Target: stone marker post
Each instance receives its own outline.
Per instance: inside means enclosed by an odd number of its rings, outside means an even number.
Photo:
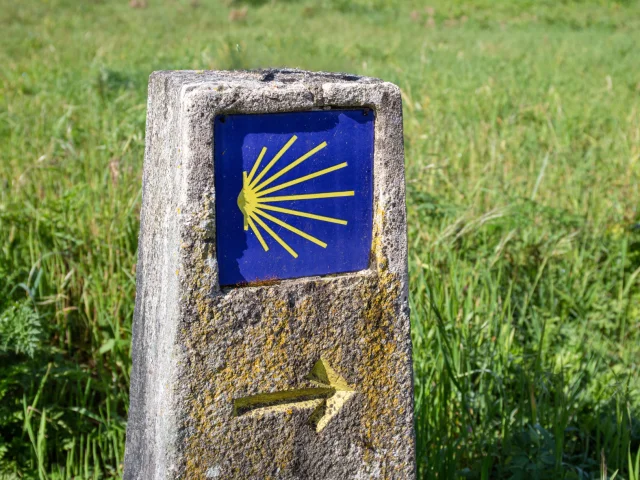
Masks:
[[[125,479],[415,479],[411,346],[408,302],[405,200],[401,95],[397,86],[375,79],[348,75],[285,70],[247,72],[156,72],[150,77],[135,317],[133,333],[131,395],[125,462]]]

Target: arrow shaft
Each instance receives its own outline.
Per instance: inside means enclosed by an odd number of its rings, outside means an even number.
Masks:
[[[289,390],[285,391],[259,394],[234,400],[234,410],[235,416],[238,416],[249,413],[254,410],[273,407],[284,407],[314,400],[330,398],[336,392],[336,388],[328,387],[326,388],[309,388]]]

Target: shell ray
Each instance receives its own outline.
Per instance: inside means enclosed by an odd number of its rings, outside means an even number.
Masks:
[[[308,234],[301,230],[296,228],[285,222],[257,208],[256,210],[256,214],[261,216],[292,232],[326,249],[327,244],[313,236]]]
[[[275,202],[318,199],[353,196],[355,195],[355,191],[338,191],[336,192],[327,192],[310,194],[290,195],[270,197],[262,197],[257,199],[258,204]]]
[[[331,217],[323,216],[297,210],[273,206],[265,203],[260,203],[258,208],[262,210],[269,210],[292,215],[323,221],[331,223],[335,223],[343,225],[347,225],[348,221]]]
[[[286,188],[324,175],[343,168],[347,167],[347,161],[322,170],[298,178],[273,187],[266,190],[260,191],[256,191],[256,196],[259,198],[270,193],[281,190]]]
[[[264,147],[263,147],[249,174],[247,180],[250,183],[254,176],[265,154],[268,148]]]

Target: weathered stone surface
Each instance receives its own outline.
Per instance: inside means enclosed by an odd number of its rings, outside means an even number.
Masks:
[[[375,79],[339,74],[270,70],[251,72],[156,72],[150,78],[136,305],[133,338],[133,366],[125,464],[125,479],[206,478],[235,479],[414,479],[414,451],[411,348],[408,309],[404,172],[401,99],[398,87]],[[356,273],[299,279],[228,289],[219,288],[216,261],[213,120],[218,114],[283,112],[363,106],[375,109],[374,196],[374,229],[370,268]],[[322,400],[317,399],[241,414],[233,402],[252,395],[315,387],[308,375],[321,358],[355,391],[320,432],[309,419]]]

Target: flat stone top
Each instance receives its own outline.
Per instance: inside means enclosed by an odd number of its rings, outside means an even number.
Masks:
[[[273,82],[285,84],[300,83],[308,85],[312,84],[319,85],[326,83],[352,83],[369,84],[384,83],[381,79],[344,73],[326,72],[312,72],[295,69],[275,69],[268,69],[229,71],[190,70],[170,71],[157,71],[152,73],[150,77],[169,77],[172,81],[184,84],[214,81],[224,81],[238,83],[254,82],[265,83]]]

